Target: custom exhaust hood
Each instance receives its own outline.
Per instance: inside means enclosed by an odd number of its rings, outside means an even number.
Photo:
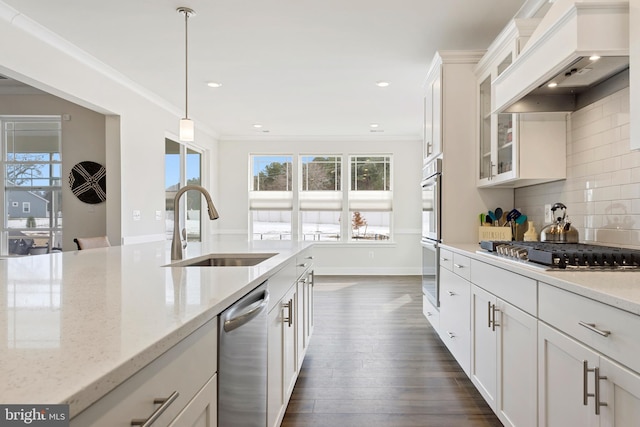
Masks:
[[[535,112],[570,112],[579,109],[629,85],[629,1],[556,0],[536,29],[518,57],[493,83],[495,100],[494,112],[526,113]]]

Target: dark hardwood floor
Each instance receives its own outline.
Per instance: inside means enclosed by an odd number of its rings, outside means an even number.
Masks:
[[[498,420],[445,347],[422,313],[422,297],[420,277],[374,276],[315,276],[315,331],[281,427],[383,427],[452,427],[461,426],[470,427],[503,426]]]

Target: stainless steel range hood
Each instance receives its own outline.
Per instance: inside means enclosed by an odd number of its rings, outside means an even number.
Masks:
[[[492,82],[495,102],[492,111],[496,113],[507,112],[523,113],[534,112],[567,112],[574,111],[629,85],[628,69],[629,65],[629,2],[625,0],[557,0],[547,12],[521,52],[512,64]],[[556,83],[556,87],[549,87],[549,83]]]
[[[629,56],[613,56],[594,59],[590,57],[580,57],[558,74],[546,81],[514,103],[513,103],[501,111],[510,113],[551,112],[570,112],[578,110],[609,95],[629,86]]]

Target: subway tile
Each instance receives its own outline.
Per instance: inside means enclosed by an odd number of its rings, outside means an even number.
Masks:
[[[636,199],[640,198],[640,183],[629,183],[631,184],[620,185],[620,199]]]
[[[628,184],[632,183],[631,177],[632,173],[631,174],[632,169],[619,169],[611,173],[610,177],[610,181],[611,185],[621,185]]]

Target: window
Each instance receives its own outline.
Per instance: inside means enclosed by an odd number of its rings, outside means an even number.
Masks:
[[[251,214],[251,232],[254,240],[290,240],[292,233],[292,221],[291,212],[293,208],[293,192],[292,188],[293,182],[293,156],[271,156],[251,155],[251,182],[249,194],[249,207]]]
[[[392,197],[391,186],[391,160],[390,156],[373,157],[369,156],[350,156],[350,189],[348,198],[351,221],[351,240],[386,240],[390,238],[391,228]]]
[[[178,190],[187,185],[201,185],[202,163],[202,153],[171,140],[165,138],[165,197],[166,201],[165,208],[166,213],[165,226],[167,239],[172,239],[174,219],[174,198]],[[202,217],[203,213],[201,209],[202,197],[200,193],[195,191],[189,191],[182,196],[180,203],[180,216],[182,227],[186,229],[188,241],[201,241],[202,231]]]
[[[326,241],[339,241],[341,235],[340,222],[343,206],[342,179],[342,156],[301,156],[300,161],[302,172],[299,199],[300,220],[303,240]]]
[[[1,247],[1,254],[28,255],[32,246],[45,247],[49,249],[61,248],[62,232],[62,196],[61,121],[59,116],[31,116],[29,117],[0,117],[2,143],[0,147],[2,151],[1,161],[4,184],[0,190],[1,194],[3,215]]]
[[[378,156],[320,154],[316,155],[300,155],[295,164],[291,155],[251,155],[250,160],[251,168],[249,200],[251,232],[254,240],[278,239],[292,239],[326,242],[389,240],[391,235],[392,207],[391,156]],[[349,178],[345,183],[344,175]]]

